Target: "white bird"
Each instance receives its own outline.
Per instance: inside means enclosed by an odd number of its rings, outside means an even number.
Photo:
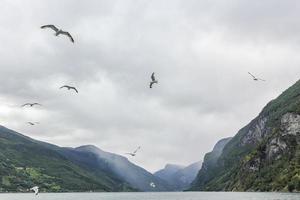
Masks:
[[[251,77],[252,75],[253,80],[256,81],[265,81],[265,80],[255,77],[254,75],[249,72],[248,73]]]
[[[34,125],[39,124],[39,122],[27,122],[28,124],[33,126]]]
[[[154,71],[151,76],[150,88],[152,88],[152,86],[155,82],[157,85],[158,82],[155,77],[154,75]]]
[[[150,185],[153,189],[154,188],[156,187],[155,183],[151,182]]]
[[[30,190],[34,191],[35,195],[38,195],[39,191],[39,187],[37,186],[33,186],[35,187],[30,188]]]
[[[136,156],[137,151],[142,147],[139,146],[134,152],[130,153],[124,153],[134,157],[135,156]]]
[[[36,105],[43,106],[41,104],[37,103],[26,103],[21,106],[22,107],[28,106],[32,107]]]
[[[50,24],[49,25],[45,25],[41,26],[41,29],[49,28],[55,31],[55,36],[61,35],[59,34],[66,35],[70,39],[73,44],[74,42],[74,40],[70,33],[62,30],[63,29],[59,29],[55,26]]]
[[[78,91],[75,87],[71,86],[65,85],[61,87],[60,88],[60,89],[65,88],[69,89],[67,90],[73,89],[77,94],[78,92]]]

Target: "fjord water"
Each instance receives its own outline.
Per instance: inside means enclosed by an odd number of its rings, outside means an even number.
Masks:
[[[37,199],[46,200],[300,200],[300,193],[268,193],[234,192],[164,192],[150,193],[142,192],[140,193],[42,193],[37,196],[33,194],[0,194],[0,200],[39,200]]]

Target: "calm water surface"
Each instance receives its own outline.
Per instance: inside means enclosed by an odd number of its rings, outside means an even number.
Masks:
[[[227,192],[174,192],[166,193],[163,192],[159,193],[42,193],[35,197],[33,194],[0,194],[0,200],[300,200],[300,194],[280,193],[243,193],[235,192],[237,193]]]

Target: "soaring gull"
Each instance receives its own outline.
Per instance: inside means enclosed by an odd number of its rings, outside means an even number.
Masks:
[[[66,31],[61,30],[63,29],[59,29],[55,26],[50,24],[49,25],[45,25],[41,26],[41,29],[49,28],[55,31],[55,36],[57,36],[61,34],[66,36],[69,37],[69,38],[73,44],[74,42],[74,40],[70,33]]]
[[[134,157],[135,156],[136,156],[137,151],[142,147],[139,146],[134,152],[130,153],[124,153]]]
[[[33,126],[34,125],[39,124],[39,122],[27,122],[28,124]]]
[[[152,88],[152,86],[155,82],[157,85],[158,82],[155,77],[154,75],[154,71],[151,76],[150,88]]]
[[[37,103],[26,103],[21,106],[22,107],[28,106],[32,107],[36,105],[43,106],[41,104]]]
[[[251,77],[252,75],[253,80],[256,81],[265,81],[265,80],[255,77],[254,75],[249,72],[248,73]]]
[[[65,85],[61,87],[60,88],[60,89],[65,88],[69,89],[67,90],[73,89],[77,94],[78,92],[78,91],[75,87],[71,86]]]

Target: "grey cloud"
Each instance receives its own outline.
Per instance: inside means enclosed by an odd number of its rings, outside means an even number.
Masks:
[[[105,150],[123,154],[141,144],[143,150],[133,161],[152,171],[156,170],[168,162],[186,164],[202,159],[204,154],[210,150],[218,139],[233,135],[243,126],[256,116],[265,104],[297,80],[300,72],[298,50],[298,4],[294,1],[251,1],[191,0],[141,1],[125,0],[100,1],[96,0],[86,1],[57,0],[45,1],[32,0],[24,2],[19,0],[0,1],[0,118],[2,124],[33,137],[64,146],[77,146],[85,144],[94,144]],[[53,23],[71,32],[75,39],[75,44],[70,43],[68,39],[63,37],[56,38],[50,30],[40,30],[40,26],[47,23]],[[38,101],[45,105],[41,108],[31,109],[20,109],[19,104],[33,101]],[[248,75],[248,70],[268,80],[264,83],[254,83]],[[57,89],[63,84],[75,85],[79,90],[79,94]],[[160,84],[149,90],[150,74],[155,71]],[[32,120],[42,121],[39,126],[29,127],[24,122]]]

